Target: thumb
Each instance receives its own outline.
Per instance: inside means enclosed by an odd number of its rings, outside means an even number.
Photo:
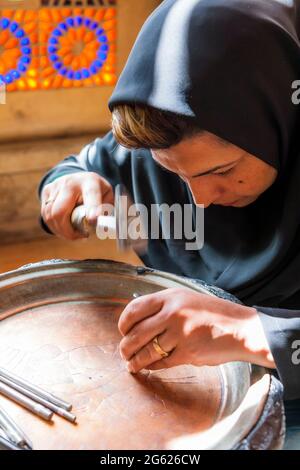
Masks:
[[[101,184],[100,178],[90,177],[83,183],[82,188],[82,195],[83,203],[85,208],[86,218],[89,224],[95,224],[99,215],[101,214],[102,195]]]

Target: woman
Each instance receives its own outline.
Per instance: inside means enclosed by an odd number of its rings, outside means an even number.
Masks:
[[[245,305],[236,305],[231,302],[181,290],[170,289],[133,300],[125,309],[120,318],[119,327],[122,334],[121,352],[131,372],[137,372],[143,367],[151,369],[167,367],[182,363],[217,364],[232,360],[247,360],[276,370],[283,384],[288,408],[293,409],[292,416],[296,420],[300,396],[300,379],[297,350],[300,344],[300,211],[298,203],[300,179],[300,141],[298,137],[299,111],[292,98],[295,81],[300,78],[299,1],[187,0],[165,0],[146,22],[136,42],[109,104],[112,114],[112,132],[85,147],[78,156],[69,157],[48,173],[41,182],[42,218],[53,233],[71,239],[79,237],[70,225],[70,215],[75,206],[83,201],[88,218],[92,223],[101,211],[100,203],[113,201],[113,187],[120,182],[124,183],[135,201],[149,207],[153,203],[205,205],[205,240],[202,250],[186,251],[184,239],[150,240],[147,254],[141,257],[146,265],[192,278],[205,280],[236,295]]]

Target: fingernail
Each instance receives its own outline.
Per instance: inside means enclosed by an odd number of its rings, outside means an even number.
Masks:
[[[131,363],[129,362],[127,362],[126,367],[129,373],[134,373],[134,370]]]
[[[87,216],[89,220],[93,220],[97,219],[98,215],[99,209],[95,208],[93,208],[89,210]]]
[[[119,350],[120,357],[124,360],[125,360],[125,358],[122,352]]]

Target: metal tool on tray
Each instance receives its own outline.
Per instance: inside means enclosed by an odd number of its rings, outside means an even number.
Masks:
[[[63,400],[44,390],[38,386],[29,382],[25,379],[5,369],[0,367],[0,393],[28,410],[34,414],[45,420],[50,421],[54,413],[64,418],[73,423],[76,423],[76,416],[69,411],[73,408],[71,404]],[[33,450],[33,445],[27,436],[3,408],[0,408],[0,449],[15,450]]]

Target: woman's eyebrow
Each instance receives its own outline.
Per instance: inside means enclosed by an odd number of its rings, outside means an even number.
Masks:
[[[209,174],[217,170],[222,169],[233,164],[238,162],[241,159],[239,159],[227,163],[223,165],[219,165],[208,170],[189,177],[190,178],[194,178],[205,175]],[[156,164],[163,170],[172,174],[178,174],[174,171],[172,171],[163,166],[163,165],[154,158],[152,157]]]
[[[199,173],[195,175],[191,176],[191,178],[197,178],[195,177],[206,175],[211,173],[217,170],[222,169],[226,167],[235,163],[237,163],[237,160],[234,161],[230,162],[229,162],[223,165],[221,165],[211,168],[211,169],[204,172]]]

